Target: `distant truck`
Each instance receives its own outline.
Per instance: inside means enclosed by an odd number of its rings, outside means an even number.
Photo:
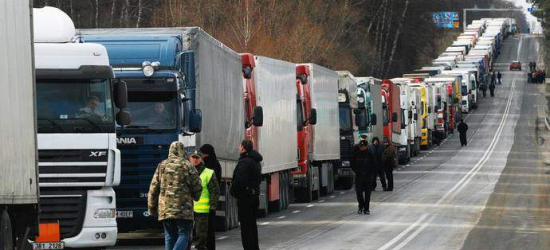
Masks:
[[[297,103],[298,107],[297,115],[298,121],[298,170],[293,172],[295,196],[298,201],[307,202],[317,198],[321,195],[332,193],[334,188],[334,167],[340,159],[339,125],[338,120],[333,118],[338,117],[338,76],[336,72],[315,64],[299,64],[296,68],[298,95]]]
[[[60,234],[54,242],[45,242],[42,233],[36,241],[35,249],[84,248],[100,248],[115,245],[118,233],[115,215],[115,192],[113,188],[120,184],[120,166],[121,156],[116,144],[115,122],[123,126],[130,122],[130,114],[121,110],[115,114],[115,107],[125,108],[127,104],[126,84],[122,81],[115,80],[106,48],[99,44],[77,42],[74,25],[70,17],[60,10],[52,7],[45,7],[40,9],[34,9],[34,37],[38,146],[41,223],[58,224],[57,230],[46,230],[53,235]]]
[[[367,129],[359,129],[359,134],[366,133],[368,137],[369,141],[376,137],[383,141],[383,126],[382,122],[379,122],[378,119],[384,119],[384,113],[383,109],[384,105],[387,105],[386,100],[381,96],[382,86],[382,80],[372,77],[357,77],[358,85],[358,99],[362,94],[364,97],[364,101],[362,105],[366,107],[367,112],[366,115],[367,121],[365,124]],[[359,102],[359,109],[361,106],[361,102]]]
[[[385,113],[390,119],[384,121],[384,128],[383,132],[384,138],[387,138],[397,149],[398,164],[404,164],[410,161],[411,155],[411,147],[407,137],[406,127],[408,122],[408,113],[401,101],[401,86],[395,83],[391,80],[384,80],[382,83],[381,93],[383,98],[387,104],[387,106],[383,108]]]
[[[344,189],[350,189],[354,181],[354,175],[350,164],[352,156],[352,151],[355,144],[358,143],[360,129],[366,129],[367,125],[367,110],[364,106],[365,96],[361,95],[358,95],[358,84],[356,78],[348,71],[338,71],[338,95],[339,117],[340,145],[340,151],[341,159],[335,167],[334,176],[335,182],[335,186]],[[358,99],[363,100],[361,107],[359,107]]]
[[[0,138],[2,138],[2,151],[0,158],[2,165],[2,174],[0,174],[0,249],[28,249],[28,239],[33,239],[38,235],[39,229],[38,215],[39,211],[38,169],[36,141],[35,104],[35,88],[33,62],[32,35],[32,8],[29,0],[8,0],[7,4],[12,8],[0,8],[0,14],[4,17],[3,32],[0,36],[0,59],[2,66],[0,70],[0,98],[3,102],[0,106],[0,114],[2,121],[0,127]]]
[[[255,142],[255,148],[263,155],[262,168],[263,179],[261,184],[260,205],[261,215],[267,215],[269,211],[280,211],[286,209],[292,201],[292,180],[290,172],[297,168],[297,126],[296,77],[296,64],[261,56],[246,53],[241,55],[243,71],[244,109],[244,121],[247,137]]]
[[[242,63],[240,55],[227,47],[198,27],[179,27],[175,28],[105,29],[80,30],[84,43],[99,43],[105,46],[111,55],[110,63],[115,69],[116,77],[123,79],[128,83],[129,106],[128,111],[132,113],[133,119],[132,123],[118,128],[118,144],[122,154],[122,165],[121,184],[117,191],[117,214],[120,232],[158,228],[162,227],[147,211],[147,194],[152,176],[158,163],[167,157],[170,143],[178,140],[184,143],[187,151],[196,150],[204,144],[212,144],[222,167],[221,196],[217,212],[219,229],[230,229],[238,226],[237,209],[236,201],[229,193],[233,171],[237,163],[239,155],[239,144],[245,137],[243,88]]]

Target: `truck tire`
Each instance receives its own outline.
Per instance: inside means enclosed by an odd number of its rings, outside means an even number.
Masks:
[[[1,215],[0,222],[0,250],[14,250],[13,241],[13,231],[10,218],[7,212],[6,211],[2,211],[0,217]]]
[[[312,189],[313,182],[312,184],[313,180],[311,173],[311,171],[308,171],[306,174],[307,186],[306,188],[299,188],[297,191],[297,197],[296,197],[300,203],[310,203],[313,199],[313,187]]]

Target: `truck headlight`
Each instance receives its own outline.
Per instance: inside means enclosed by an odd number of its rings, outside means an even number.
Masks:
[[[399,148],[399,151],[406,151],[406,148]]]
[[[350,162],[348,161],[342,161],[342,167],[350,167]]]
[[[94,214],[94,218],[97,219],[114,218],[115,218],[115,209],[97,209]]]
[[[154,73],[154,68],[150,65],[146,65],[148,66],[143,67],[142,72],[143,70],[143,74],[147,77],[151,77]]]

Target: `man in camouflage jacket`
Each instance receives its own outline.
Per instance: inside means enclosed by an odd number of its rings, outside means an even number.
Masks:
[[[194,205],[193,201],[198,201],[201,195],[202,190],[202,186],[199,175],[196,169],[186,158],[183,144],[180,142],[173,142],[170,147],[168,158],[158,165],[150,185],[148,196],[148,205],[149,213],[163,223],[165,231],[165,242],[166,250],[182,250],[186,249],[193,224],[194,214],[193,209]]]

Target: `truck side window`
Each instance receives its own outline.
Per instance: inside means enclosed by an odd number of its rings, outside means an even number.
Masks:
[[[298,131],[302,131],[303,129],[304,118],[303,115],[303,107],[302,102],[299,98],[297,101],[297,129]]]

